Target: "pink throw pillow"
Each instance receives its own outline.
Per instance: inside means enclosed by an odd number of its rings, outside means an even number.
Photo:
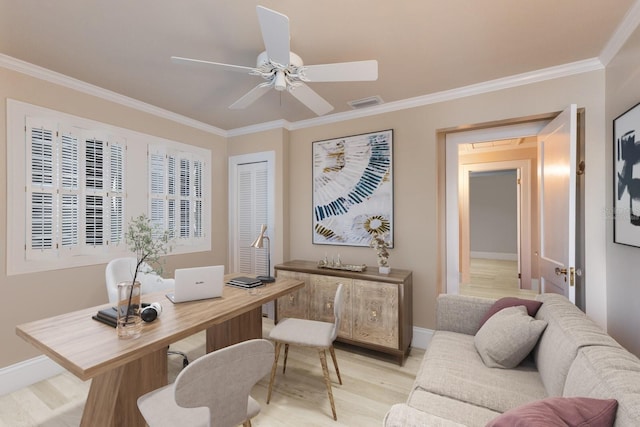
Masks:
[[[588,427],[612,427],[616,417],[618,402],[613,399],[597,399],[582,397],[565,398],[561,397],[554,397],[533,402],[510,410],[495,418],[488,423],[486,427]]]
[[[524,299],[513,297],[505,297],[496,301],[483,317],[480,322],[480,327],[492,316],[499,311],[505,308],[514,306],[518,306],[522,305],[526,307],[529,316],[534,317],[542,304],[542,302],[540,301]]]

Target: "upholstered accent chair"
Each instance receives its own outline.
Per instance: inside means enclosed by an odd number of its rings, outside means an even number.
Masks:
[[[260,412],[260,404],[249,395],[253,386],[268,374],[274,355],[273,343],[263,339],[254,339],[223,348],[198,358],[181,371],[174,383],[141,396],[138,400],[138,408],[149,426],[196,426],[229,427],[240,425],[250,427],[252,418]]]
[[[275,353],[268,390],[267,405],[270,401],[280,352],[283,343],[285,347],[285,352],[283,368],[285,374],[289,345],[312,347],[318,350],[321,365],[334,420],[338,420],[332,390],[332,386],[326,359],[326,349],[330,352],[340,386],[342,382],[333,344],[337,336],[340,324],[343,301],[343,284],[339,284],[336,291],[333,304],[334,317],[335,319],[333,323],[305,319],[287,318],[280,321],[270,332],[270,337],[275,343]]]

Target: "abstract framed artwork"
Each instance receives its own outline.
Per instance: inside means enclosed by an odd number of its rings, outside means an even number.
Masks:
[[[369,246],[374,235],[383,235],[389,246],[393,248],[393,129],[313,142],[313,244],[356,246]]]
[[[613,202],[614,242],[631,246],[640,247],[640,141],[636,138],[640,136],[640,103],[636,105],[613,120],[614,157],[614,198]]]

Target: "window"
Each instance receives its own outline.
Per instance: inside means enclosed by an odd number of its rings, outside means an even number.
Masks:
[[[31,236],[27,249],[26,259],[61,258],[89,253],[101,247],[122,242],[124,235],[124,192],[125,146],[123,141],[113,137],[100,136],[82,129],[67,127],[55,121],[26,117],[26,139],[27,157],[25,166],[29,180],[26,190],[27,198],[27,236]]]
[[[8,99],[7,106],[7,216],[7,271],[9,275],[104,263],[118,256],[127,256],[128,250],[124,242],[127,219],[145,212],[164,229],[170,229],[174,238],[172,254],[211,250],[210,232],[211,214],[210,188],[211,176],[211,151]],[[162,152],[163,156],[155,157],[151,152]]]
[[[204,200],[204,182],[203,177],[205,165],[204,159],[194,153],[169,150],[156,146],[149,150],[150,218],[157,229],[168,230],[171,238],[176,239],[178,244],[189,244],[205,237],[203,204]]]

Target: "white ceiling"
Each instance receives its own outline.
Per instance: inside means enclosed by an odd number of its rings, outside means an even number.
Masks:
[[[230,110],[226,108],[260,82],[259,77],[209,68],[173,64],[169,58],[173,55],[254,67],[256,57],[264,48],[255,8],[259,4],[286,14],[290,18],[291,50],[300,55],[307,65],[373,59],[379,62],[379,79],[374,82],[309,83],[311,87],[336,108],[330,114],[351,111],[348,101],[378,95],[387,103],[422,96],[501,78],[599,57],[636,0],[408,0],[396,1],[364,0],[264,0],[259,2],[250,0],[102,0],[0,0],[0,53],[36,65],[224,130],[228,130],[277,120],[296,122],[317,117],[289,94],[272,91],[245,110]]]

